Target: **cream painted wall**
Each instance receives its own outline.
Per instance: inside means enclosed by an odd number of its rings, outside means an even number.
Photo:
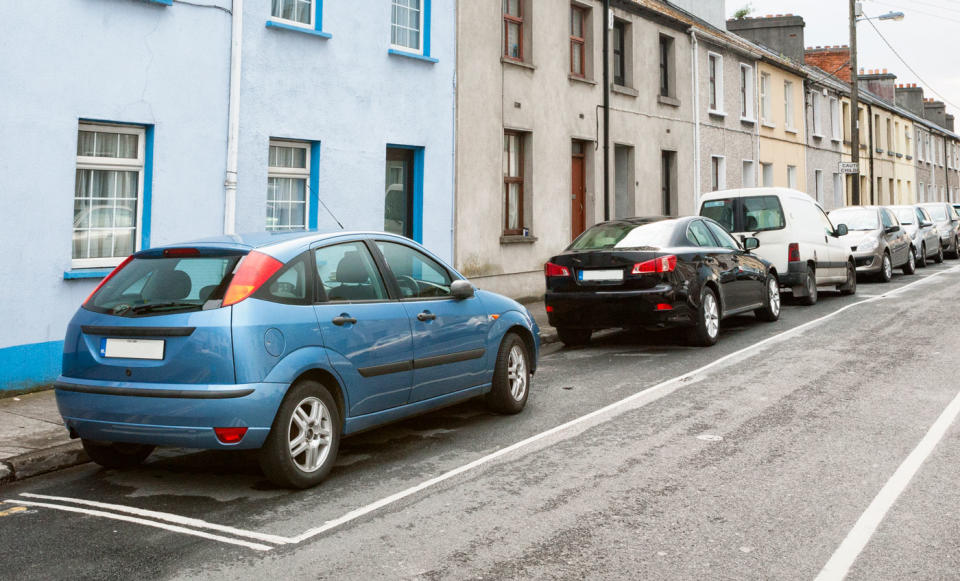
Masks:
[[[803,77],[765,62],[758,62],[757,97],[761,102],[761,109],[759,135],[759,160],[762,164],[773,163],[773,183],[768,185],[779,187],[788,187],[788,166],[796,166],[796,189],[806,191],[804,96]],[[769,109],[765,115],[762,106],[763,94],[763,74],[769,75]],[[786,106],[786,84],[789,80],[793,103],[792,112],[788,120]],[[762,169],[758,185],[762,185]]]

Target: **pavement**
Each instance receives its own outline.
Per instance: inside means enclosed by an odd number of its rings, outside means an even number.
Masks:
[[[58,412],[53,389],[13,397],[0,398],[0,486],[34,476],[84,463],[89,461],[79,441],[70,439]],[[544,303],[540,301],[525,304],[540,327],[542,344],[548,344],[558,342],[556,330],[548,324]]]

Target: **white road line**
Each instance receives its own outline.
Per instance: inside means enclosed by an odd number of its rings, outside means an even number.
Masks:
[[[82,514],[133,523],[146,526],[164,529],[169,531],[203,538],[240,546],[260,551],[270,551],[273,547],[261,544],[225,537],[174,525],[112,513],[69,506],[55,504],[18,500],[7,500],[3,502],[20,505],[39,507]]]
[[[195,528],[201,528],[218,531],[236,536],[244,537],[277,544],[286,544],[291,542],[290,538],[239,529],[232,527],[210,523],[199,519],[185,517],[173,514],[142,509],[127,506],[73,498],[29,493],[21,493],[20,497],[24,497],[63,502],[88,506],[141,516]]]
[[[934,423],[921,441],[890,478],[859,519],[817,577],[817,581],[843,580],[852,566],[890,509],[943,437],[948,429],[960,413],[960,391]]]

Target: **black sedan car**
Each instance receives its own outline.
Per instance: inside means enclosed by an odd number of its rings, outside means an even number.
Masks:
[[[545,302],[550,324],[556,328],[561,340],[568,345],[585,344],[594,330],[606,328],[644,328],[689,325],[692,343],[707,346],[717,342],[721,319],[753,310],[761,320],[776,321],[780,314],[780,297],[776,270],[770,263],[749,252],[760,245],[756,238],[745,238],[743,247],[720,225],[709,218],[693,217],[674,219],[663,217],[642,217],[603,222],[586,230],[562,253],[552,258],[545,266],[546,286]]]

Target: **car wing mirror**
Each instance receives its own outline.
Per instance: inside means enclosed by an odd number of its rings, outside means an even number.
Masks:
[[[745,237],[743,240],[743,244],[745,251],[749,252],[756,249],[760,246],[760,242],[758,238],[754,237]]]
[[[930,222],[923,221],[925,222],[921,222],[920,225],[921,228],[926,228],[934,225]]]
[[[889,234],[898,232],[901,228],[898,226],[891,226],[887,228],[886,227],[885,232]]]
[[[475,296],[475,288],[469,281],[460,279],[462,280],[456,280],[452,283],[450,288],[452,297],[458,300],[463,300]]]
[[[845,236],[849,233],[848,228],[846,224],[838,224],[835,229],[836,236],[840,237]]]

